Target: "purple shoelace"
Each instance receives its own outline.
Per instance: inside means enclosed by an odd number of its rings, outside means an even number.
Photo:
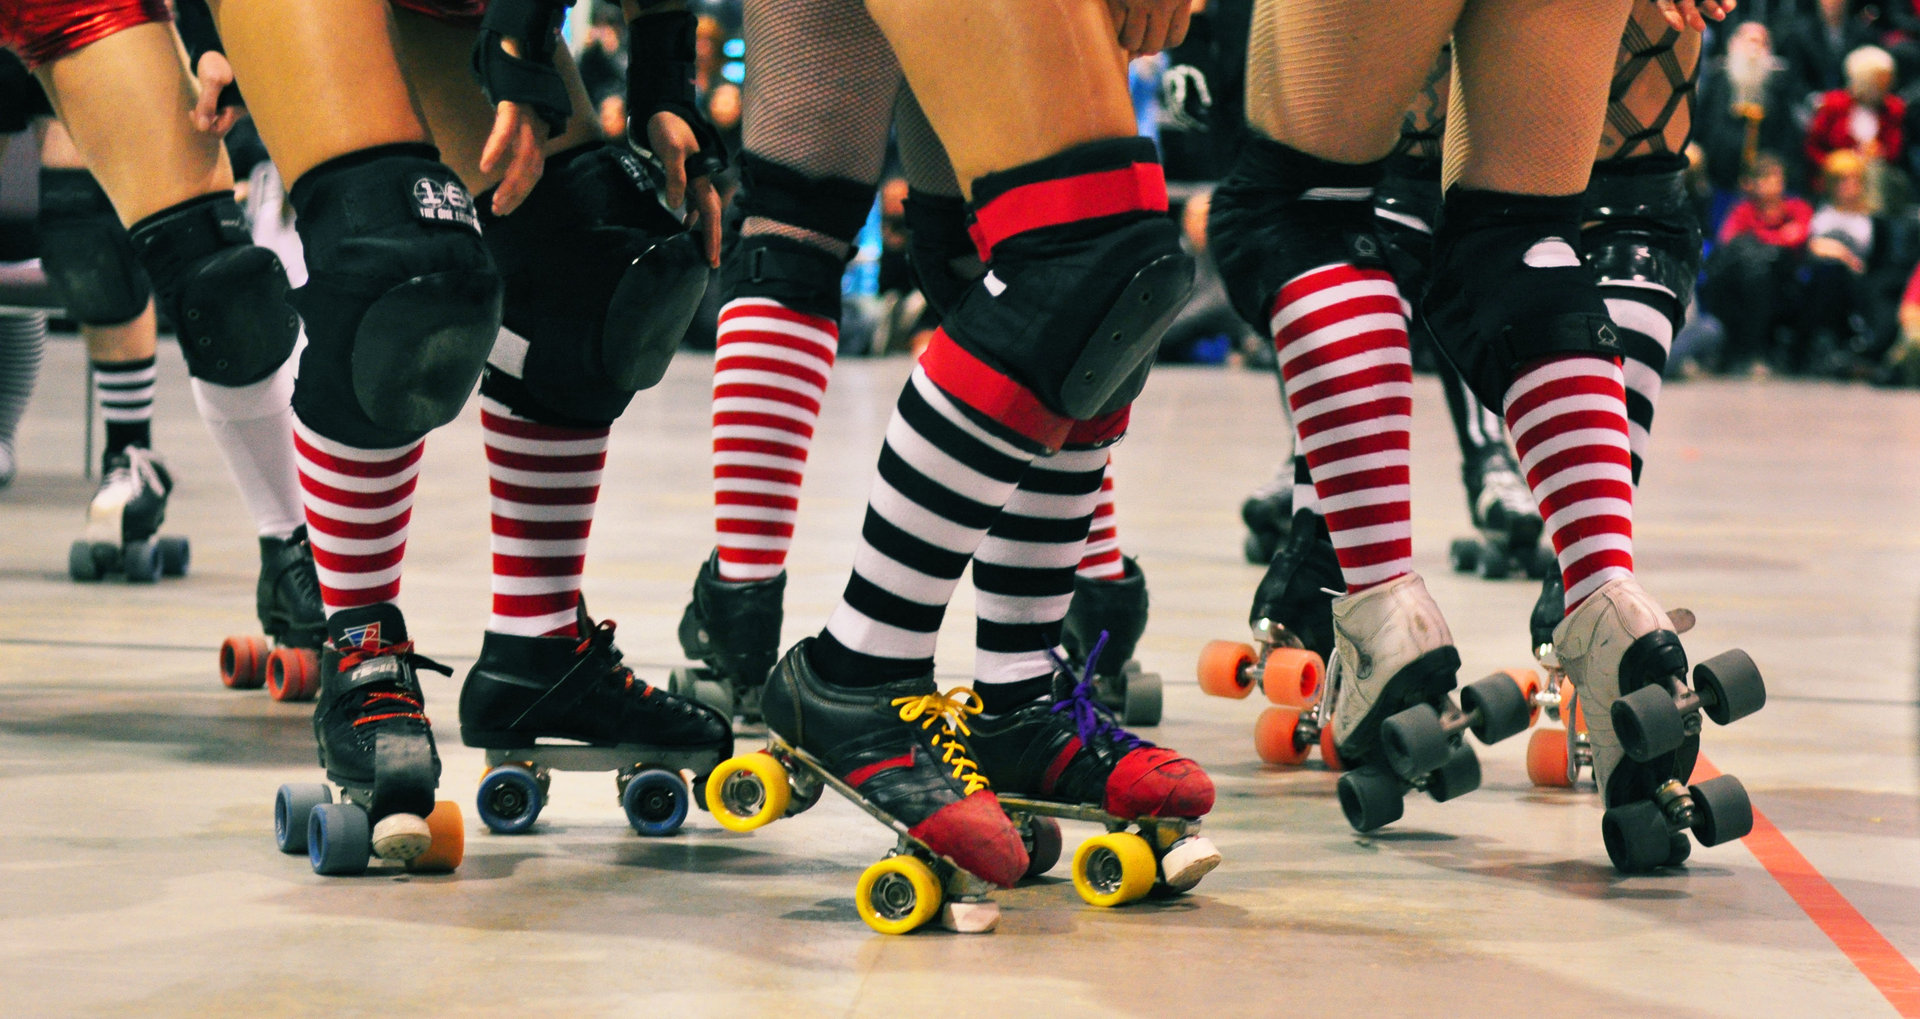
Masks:
[[[1064,700],[1056,700],[1050,709],[1052,713],[1070,712],[1082,744],[1093,747],[1096,737],[1103,736],[1126,751],[1154,745],[1121,727],[1110,709],[1097,698],[1094,681],[1096,663],[1108,640],[1108,632],[1103,629],[1090,650],[1076,684]],[[1050,647],[1047,654],[1058,670],[1071,678],[1074,673],[1071,664]]]

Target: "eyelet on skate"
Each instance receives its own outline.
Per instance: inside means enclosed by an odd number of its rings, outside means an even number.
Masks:
[[[890,703],[899,709],[899,717],[904,722],[911,722],[924,717],[920,727],[927,730],[937,721],[943,722],[948,735],[970,735],[971,731],[965,721],[966,716],[980,714],[983,710],[977,694],[969,687],[955,687],[942,694],[936,692],[915,697],[894,698]],[[967,747],[957,740],[933,734],[934,747],[942,751],[942,764],[952,765],[952,775],[966,784],[967,796],[989,788],[989,782],[978,770],[978,766],[966,756]]]

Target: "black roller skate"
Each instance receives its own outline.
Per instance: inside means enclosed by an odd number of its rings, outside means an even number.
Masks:
[[[677,696],[695,699],[720,711],[725,716],[753,724],[761,721],[761,693],[778,656],[786,573],[761,581],[731,582],[719,579],[716,552],[701,566],[677,633],[684,653],[704,665],[675,668],[669,675],[669,691]]]
[[[1541,545],[1544,522],[1504,440],[1487,443],[1468,453],[1462,472],[1472,520],[1479,536],[1455,539],[1449,547],[1449,562],[1457,573],[1476,573],[1486,579],[1504,579],[1519,573],[1537,580],[1557,570],[1552,550]]]
[[[85,537],[70,545],[69,568],[71,579],[81,582],[98,581],[115,572],[121,573],[129,582],[150,583],[162,576],[185,576],[191,551],[187,538],[176,536],[155,537],[165,519],[166,502],[174,484],[162,459],[149,449],[131,445],[106,457],[101,483],[89,505]]]
[[[969,717],[981,711],[971,689],[938,692],[931,674],[865,689],[830,685],[816,673],[808,657],[811,639],[799,643],[783,657],[770,678],[763,703],[769,738],[768,749],[727,760],[708,778],[707,801],[716,821],[734,831],[750,831],[813,806],[826,786],[843,795],[897,834],[895,851],[863,872],[856,891],[856,907],[863,920],[880,933],[904,934],[938,918],[942,925],[965,934],[988,931],[997,923],[998,908],[984,897],[991,885],[1011,886],[1025,874],[1029,860],[1020,835],[972,758]]]
[[[1056,818],[1100,824],[1107,832],[1081,844],[1072,858],[1072,880],[1083,899],[1094,906],[1113,907],[1142,898],[1157,887],[1184,893],[1220,863],[1220,852],[1201,832],[1201,818],[1212,808],[1216,792],[1209,776],[1192,760],[1136,737],[1119,726],[1097,695],[1097,665],[1102,647],[1097,639],[1077,677],[1069,663],[1059,661],[1050,698],[1036,700],[1003,715],[973,719],[970,744],[983,772],[993,781],[1002,806],[1024,833],[1029,855],[1028,878],[1042,875],[1058,861],[1063,841]]]
[[[1117,580],[1092,580],[1076,576],[1072,600],[1062,628],[1062,644],[1077,667],[1090,661],[1090,651],[1103,635],[1106,641],[1094,678],[1096,695],[1102,703],[1120,714],[1125,725],[1158,726],[1162,716],[1162,680],[1158,673],[1146,673],[1132,656],[1147,623],[1149,601],[1143,573],[1133,558],[1122,558],[1124,576]]]
[[[423,668],[451,676],[451,669],[413,652],[400,611],[389,603],[336,612],[329,622],[331,638],[321,657],[319,699],[313,722],[320,760],[329,781],[341,787],[342,802],[334,802],[331,788],[323,784],[291,784],[280,787],[275,810],[276,841],[285,853],[306,852],[316,873],[341,876],[363,872],[372,857],[398,862],[413,870],[452,871],[464,857],[464,830],[458,804],[433,799],[441,768],[415,670]]]
[[[261,570],[256,588],[256,611],[265,637],[242,635],[228,637],[220,649],[221,681],[231,689],[253,689],[265,684],[272,698],[281,701],[309,701],[319,692],[319,650],[327,641],[327,626],[307,530],[303,524],[286,539],[260,537]]]
[[[468,675],[459,698],[462,742],[485,750],[489,769],[480,784],[477,804],[480,819],[495,833],[508,834],[530,830],[543,808],[552,770],[615,772],[616,795],[634,831],[647,836],[670,835],[684,824],[690,803],[705,804],[701,795],[707,775],[733,752],[731,722],[715,710],[637,681],[613,643],[614,622],[593,623],[582,608],[579,614],[580,637],[526,637],[486,632],[478,661]]]
[[[1242,503],[1240,513],[1248,532],[1243,543],[1243,555],[1251,565],[1266,565],[1288,540],[1293,520],[1293,498],[1294,472],[1290,464],[1283,467],[1275,477],[1251,493]]]

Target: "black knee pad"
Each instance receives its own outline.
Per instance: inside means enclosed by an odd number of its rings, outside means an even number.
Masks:
[[[1343,262],[1363,267],[1388,268],[1375,225],[1372,192],[1383,176],[1383,163],[1345,164],[1326,161],[1258,135],[1248,137],[1228,177],[1214,190],[1209,207],[1208,246],[1237,313],[1262,336],[1270,338],[1272,306],[1283,284],[1302,274],[1325,265]]]
[[[722,296],[727,302],[742,297],[770,298],[789,308],[838,322],[841,315],[841,283],[846,261],[814,245],[786,237],[760,235],[741,238],[722,264]]]
[[[43,267],[51,286],[73,320],[86,325],[111,326],[127,323],[145,311],[152,288],[109,198],[85,169],[43,168],[40,173],[40,205],[37,223],[41,239]]]
[[[831,237],[851,246],[871,212],[877,185],[836,177],[815,177],[749,152],[741,155],[742,184],[740,206],[744,216],[764,218]]]
[[[1668,315],[1677,329],[1691,299],[1702,261],[1702,232],[1684,185],[1685,158],[1680,156],[1638,158],[1596,167],[1584,197],[1583,254],[1603,282],[1629,282],[1654,285],[1674,295]]]
[[[968,233],[968,212],[965,200],[957,196],[939,195],[910,190],[904,204],[904,218],[910,234],[909,256],[922,292],[941,317],[947,316],[974,281],[984,275],[985,268]]]
[[[291,356],[299,331],[299,319],[289,301],[290,288],[283,265],[271,251],[252,244],[244,217],[231,192],[220,192],[191,200],[143,219],[129,231],[130,241],[153,282],[159,302],[173,323],[191,375],[226,387],[255,383],[274,373]]]
[[[615,145],[594,144],[550,157],[541,180],[513,215],[497,217],[488,212],[491,192],[479,198],[486,241],[505,283],[504,325],[526,343],[524,356],[493,367],[517,376],[532,397],[560,413],[601,424],[615,421],[638,391],[658,383],[705,296],[711,272],[694,235],[658,202],[655,180],[632,152]]]
[[[1432,280],[1418,310],[1445,354],[1480,400],[1490,408],[1503,408],[1505,393],[1519,367],[1556,354],[1622,355],[1622,340],[1609,321],[1593,270],[1579,257],[1581,196],[1543,197],[1456,188],[1448,192],[1436,241]]]
[[[1127,406],[1143,388],[1161,339],[1193,288],[1195,263],[1181,246],[1179,230],[1167,215],[1165,185],[1152,142],[1131,138],[1092,143],[974,182],[975,237],[987,259],[988,273],[966,291],[942,325],[957,344],[1031,392],[1056,413],[1082,421],[1108,416]]]
[[[372,148],[337,158],[307,172],[290,190],[309,270],[309,282],[293,294],[309,338],[293,403],[302,420],[329,439],[376,449],[404,445],[456,417],[473,387],[498,334],[502,312],[502,281],[482,240],[473,198],[430,145],[402,144]]]

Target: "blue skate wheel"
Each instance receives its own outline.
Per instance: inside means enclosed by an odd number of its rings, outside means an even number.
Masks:
[[[94,582],[101,579],[104,572],[94,555],[92,544],[84,540],[77,540],[70,545],[69,558],[69,568],[70,578],[77,582]]]
[[[142,540],[127,543],[122,550],[121,566],[127,581],[137,583],[152,583],[160,576],[160,560],[157,546],[151,541]]]
[[[478,790],[476,806],[481,820],[495,834],[519,834],[532,827],[544,806],[544,790],[535,775],[524,766],[508,764],[492,769],[483,778]]]
[[[331,787],[318,783],[294,783],[281,785],[276,796],[274,822],[276,844],[282,853],[297,854],[308,852],[309,818],[315,807],[333,802]]]
[[[630,779],[623,793],[622,800],[629,822],[636,832],[644,836],[655,837],[672,834],[682,826],[688,814],[690,793],[683,779],[676,773],[660,769],[648,769],[639,772]]]
[[[367,869],[371,852],[371,824],[364,810],[353,803],[325,803],[314,808],[309,815],[307,840],[310,863],[315,873],[326,876],[358,875]]]
[[[179,577],[187,574],[190,560],[190,545],[187,538],[179,536],[169,536],[158,539],[156,546],[161,574],[170,577]]]

